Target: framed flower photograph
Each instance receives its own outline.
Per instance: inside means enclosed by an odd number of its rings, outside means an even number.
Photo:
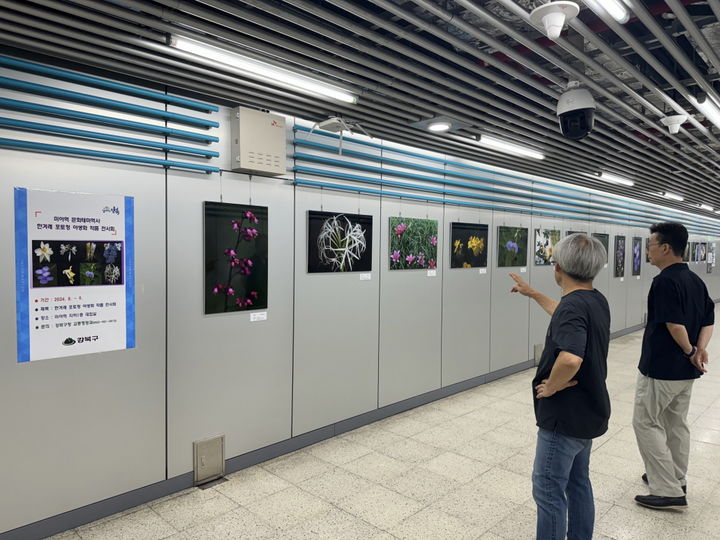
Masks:
[[[639,276],[641,273],[642,247],[642,237],[632,237],[632,276]]]
[[[592,236],[600,241],[605,249],[606,255],[606,263],[608,262],[609,254],[609,235],[604,233],[592,233]]]
[[[535,248],[534,265],[541,266],[550,265],[552,260],[552,255],[554,247],[560,240],[561,234],[560,230],[544,229],[535,229]]]
[[[697,260],[697,242],[691,242],[689,245],[689,261],[692,262],[696,262]]]
[[[369,215],[351,214],[315,211],[308,211],[308,273],[343,272],[370,272],[372,267],[372,234],[373,218]]]
[[[437,258],[438,224],[437,220],[396,217],[390,217],[390,241],[389,246],[390,270],[437,269]]]
[[[645,259],[646,263],[650,263],[649,252],[649,247],[650,239],[648,236],[645,240]]]
[[[682,260],[684,262],[690,262],[691,247],[691,243],[688,242],[683,253]]]
[[[715,243],[708,243],[707,246],[706,270],[708,274],[712,273],[713,266],[715,265]]]
[[[587,232],[585,231],[567,231],[566,234],[566,236],[569,236],[573,234],[583,234],[587,235]]]
[[[695,249],[696,257],[695,255],[695,260],[699,262],[706,262],[707,247],[707,243],[697,243]]]
[[[626,237],[616,235],[615,238],[614,253],[615,251],[614,268],[614,277],[624,277],[625,273],[625,247]]]
[[[488,225],[484,224],[480,224],[457,222],[451,223],[451,231],[450,254],[451,268],[466,268],[487,267],[488,235]]]
[[[204,214],[205,302],[205,314],[232,312],[267,308],[268,302],[268,207],[205,201],[203,210]]]
[[[498,228],[498,267],[523,267],[527,265],[528,228],[500,226]]]

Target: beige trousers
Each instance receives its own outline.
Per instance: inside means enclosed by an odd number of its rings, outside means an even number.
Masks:
[[[686,485],[686,475],[689,455],[690,435],[687,417],[694,379],[688,380],[665,380],[655,379],[639,374],[637,382],[633,418],[633,425],[640,453],[644,462],[649,484],[650,494],[669,497],[679,497],[684,495],[681,486]]]

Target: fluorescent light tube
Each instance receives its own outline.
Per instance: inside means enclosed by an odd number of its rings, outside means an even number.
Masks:
[[[515,154],[536,159],[544,159],[544,155],[542,152],[526,147],[517,144],[511,143],[482,134],[477,144],[510,154]]]
[[[679,201],[684,201],[684,197],[668,192],[664,192],[663,197],[667,198],[668,199]]]
[[[583,0],[586,5],[594,12],[599,15],[606,13],[621,24],[625,24],[629,19],[629,12],[619,0]]]
[[[719,128],[720,128],[720,107],[708,96],[701,102],[690,95],[690,100],[696,108],[709,121]]]
[[[311,95],[318,95],[348,103],[357,103],[357,97],[343,89],[294,72],[283,68],[213,46],[180,36],[173,36],[172,45],[181,50],[206,58],[239,70],[246,76],[254,79],[279,85]]]
[[[599,0],[600,5],[617,21],[622,24],[625,24],[629,19],[629,12],[622,3],[617,0]]]
[[[633,186],[634,182],[623,177],[612,174],[613,173],[602,172],[600,176],[601,179],[608,182],[628,186]]]
[[[699,204],[699,208],[705,210],[712,212],[714,209],[713,207],[706,204]]]

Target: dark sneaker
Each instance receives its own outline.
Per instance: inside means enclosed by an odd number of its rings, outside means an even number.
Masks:
[[[687,509],[687,504],[686,497],[667,497],[652,495],[637,495],[634,500],[641,505],[649,508],[661,510],[672,509]]]
[[[645,484],[648,484],[648,480],[647,475],[646,473],[643,473],[641,478]],[[684,493],[687,494],[687,487],[686,485],[682,485],[681,487]]]

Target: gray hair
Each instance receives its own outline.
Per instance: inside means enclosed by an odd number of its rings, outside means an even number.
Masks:
[[[553,258],[556,264],[570,277],[576,280],[585,282],[593,280],[607,260],[607,253],[602,243],[597,239],[581,233],[576,233],[568,236],[559,241],[553,248]]]

